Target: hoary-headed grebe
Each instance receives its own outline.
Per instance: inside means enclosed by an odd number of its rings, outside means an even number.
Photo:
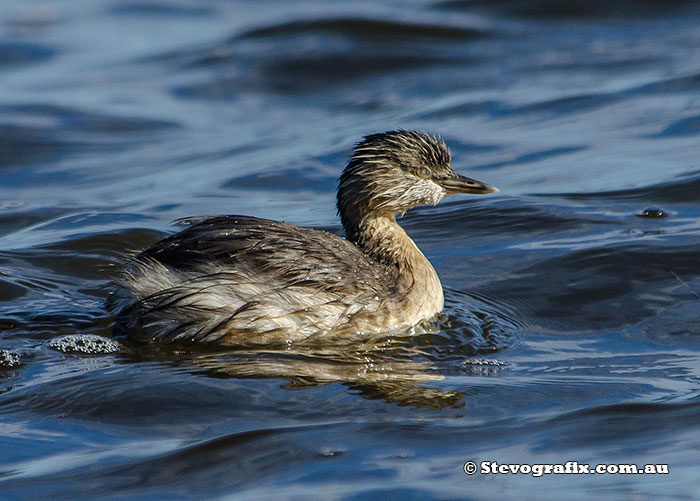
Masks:
[[[438,204],[445,196],[456,193],[484,194],[499,191],[491,186],[456,174],[450,166],[450,152],[442,140],[420,132],[403,130],[367,135],[356,147],[340,178],[337,195],[337,207],[347,240],[326,232],[248,216],[224,216],[209,218],[161,241],[136,256],[123,271],[110,302],[117,315],[116,325],[137,341],[152,341],[183,344],[246,345],[297,343],[308,340],[349,341],[369,333],[402,331],[437,315],[443,308],[443,290],[436,271],[395,219],[415,206]]]

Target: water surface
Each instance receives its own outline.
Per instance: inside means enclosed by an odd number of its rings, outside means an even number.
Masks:
[[[262,498],[423,499],[620,499],[695,498],[700,418],[700,50],[700,9],[690,1],[422,1],[400,2],[159,0],[155,1],[74,0],[39,4],[7,0],[0,5],[0,345],[0,479],[2,498]],[[440,206],[416,209],[400,220],[440,273],[446,292],[446,312],[435,331],[406,340],[363,340],[350,348],[259,352],[167,349],[129,350],[96,356],[54,349],[60,336],[111,334],[104,299],[126,256],[183,227],[177,218],[215,214],[249,214],[340,232],[334,209],[335,182],[353,145],[363,134],[395,128],[414,128],[441,134],[452,149],[454,168],[502,189],[495,197],[453,197]],[[668,463],[669,475],[473,475],[461,470],[467,460],[507,463]]]

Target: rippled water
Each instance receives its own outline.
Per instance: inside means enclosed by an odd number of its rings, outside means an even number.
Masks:
[[[422,1],[400,2],[159,0],[155,1],[76,0],[35,3],[7,0],[0,4],[0,462],[0,498],[126,498],[149,499],[233,497],[441,499],[450,498],[617,499],[696,498],[700,416],[700,8],[691,1]],[[401,127],[440,133],[452,149],[454,168],[502,189],[492,197],[454,197],[440,206],[416,209],[401,222],[436,267],[446,289],[446,313],[433,332],[407,340],[370,340],[340,349],[211,352],[189,349],[113,350],[108,341],[75,335],[111,335],[111,320],[102,304],[125,256],[180,228],[177,218],[226,213],[250,214],[340,232],[333,205],[336,180],[351,148],[363,134]],[[467,460],[507,463],[668,463],[669,475],[464,475]]]

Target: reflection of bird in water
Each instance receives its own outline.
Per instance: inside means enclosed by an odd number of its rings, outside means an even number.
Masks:
[[[420,205],[435,204],[451,193],[486,194],[498,189],[456,174],[450,166],[450,153],[442,140],[415,131],[395,131],[367,136],[359,143],[340,178],[336,205],[348,240],[320,231],[247,216],[226,216],[210,218],[153,245],[133,259],[117,282],[119,287],[110,304],[118,312],[117,321],[135,340],[174,343],[236,345],[295,343],[308,340],[353,342],[364,334],[404,330],[438,314],[443,308],[443,289],[434,268],[396,221],[396,215]]]
[[[365,340],[357,344],[297,348],[275,350],[267,348],[237,349],[233,351],[183,350],[179,347],[172,350],[162,347],[143,347],[137,351],[140,359],[153,359],[186,368],[196,374],[204,374],[217,379],[266,379],[287,380],[281,388],[297,390],[340,383],[369,399],[378,399],[404,406],[437,409],[462,407],[466,393],[452,389],[440,387],[444,378],[428,355],[409,341],[415,338],[405,337],[391,341],[386,337],[381,340]],[[461,366],[460,375],[468,375],[473,372],[467,367]]]

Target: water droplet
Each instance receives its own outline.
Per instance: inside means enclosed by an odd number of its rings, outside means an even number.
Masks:
[[[649,207],[644,209],[640,212],[636,214],[638,217],[653,218],[657,218],[666,217],[667,215],[662,209],[653,207]]]
[[[319,455],[326,457],[334,457],[339,455],[343,453],[343,451],[339,449],[333,448],[324,448],[319,451]]]

